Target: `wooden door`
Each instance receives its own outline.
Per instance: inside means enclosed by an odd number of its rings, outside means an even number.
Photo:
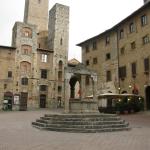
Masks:
[[[42,94],[40,96],[40,108],[46,108],[46,95]]]
[[[20,104],[20,110],[22,111],[26,111],[27,109],[27,105],[28,93],[21,92],[23,93],[21,93]]]

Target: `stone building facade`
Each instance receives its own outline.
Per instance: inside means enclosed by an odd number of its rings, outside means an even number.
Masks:
[[[89,68],[94,69],[98,74],[98,84],[97,93],[105,93],[109,92],[118,93],[131,93],[138,94],[142,95],[145,99],[145,108],[150,109],[150,50],[149,52],[150,46],[150,1],[145,1],[144,5],[126,18],[110,29],[96,36],[86,40],[78,44],[82,49],[82,60],[85,65]]]
[[[2,66],[2,72],[0,72],[0,105],[2,109],[5,104],[9,104],[10,109],[24,110],[36,108],[55,108],[63,106],[64,102],[64,91],[63,93],[64,85],[64,69],[67,65],[68,55],[69,26],[69,7],[59,4],[55,4],[53,8],[49,12],[49,18],[48,15],[48,0],[25,0],[25,5],[24,22],[16,22],[13,28],[12,39],[12,43],[11,47],[7,46],[0,46],[0,66]]]

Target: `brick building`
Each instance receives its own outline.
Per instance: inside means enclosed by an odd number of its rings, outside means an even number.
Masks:
[[[69,7],[59,4],[55,4],[48,14],[48,0],[25,0],[24,22],[16,22],[13,28],[12,39],[12,46],[0,46],[0,64],[1,68],[0,77],[0,108],[1,110],[6,102],[10,109],[20,110],[24,110],[36,108],[43,108],[50,107],[54,108],[58,107],[58,101],[61,107],[64,103],[63,87],[64,79],[64,67],[67,66],[68,60],[68,51],[69,29]]]
[[[82,60],[85,65],[89,68],[94,69],[98,74],[98,86],[97,93],[104,93],[108,92],[119,93],[131,93],[138,94],[142,95],[145,99],[145,108],[150,109],[150,50],[149,52],[150,46],[150,0],[145,0],[143,6],[124,19],[120,22],[104,32],[94,37],[88,39],[78,44],[82,49]]]

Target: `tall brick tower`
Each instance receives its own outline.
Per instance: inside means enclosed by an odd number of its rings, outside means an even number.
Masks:
[[[144,0],[144,4],[148,3],[149,1],[150,3],[150,0]]]
[[[48,30],[48,8],[49,0],[25,0],[25,5],[24,18],[24,22],[30,24],[36,25],[39,27],[37,28],[39,32],[42,31]]]
[[[63,91],[64,73],[64,67],[68,66],[67,65],[68,59],[68,50],[69,32],[69,7],[61,4],[55,4],[53,8],[50,10],[49,15],[48,38],[49,49],[51,49],[54,51],[53,58],[53,69],[54,79],[56,82],[54,89],[55,89],[55,97],[59,102],[63,100]]]

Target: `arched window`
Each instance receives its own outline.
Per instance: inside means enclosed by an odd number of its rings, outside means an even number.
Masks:
[[[26,74],[30,74],[31,72],[31,64],[28,62],[24,61],[20,63],[21,73]]]
[[[33,48],[29,45],[22,45],[21,48],[22,54],[25,55],[31,55],[32,49]]]
[[[24,85],[28,85],[28,78],[25,77],[21,79],[21,84]]]
[[[63,63],[60,59],[59,64],[59,70],[62,70],[63,66]]]
[[[25,28],[22,28],[22,36],[25,37],[32,38],[32,29],[27,27],[23,27]]]

